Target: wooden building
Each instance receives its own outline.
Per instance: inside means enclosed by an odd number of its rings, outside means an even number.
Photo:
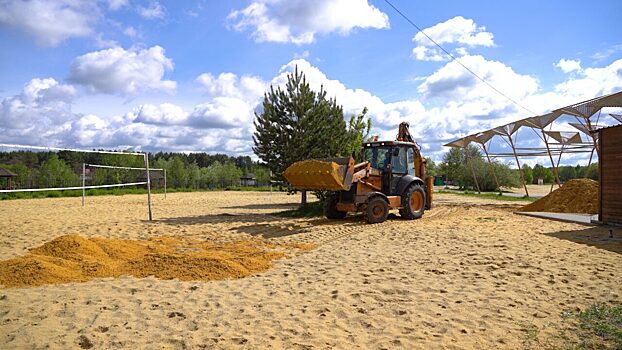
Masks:
[[[622,225],[622,125],[619,125],[600,129],[594,132],[598,135],[599,161],[599,221],[605,224]]]
[[[0,188],[9,189],[14,189],[16,185],[12,182],[13,178],[17,177],[18,175],[4,168],[0,168],[0,178],[5,178],[6,180],[5,184],[0,184]]]
[[[164,188],[165,186],[165,179],[163,174],[159,171],[150,171],[150,176],[151,188],[153,189],[157,189]],[[139,182],[146,182],[147,180],[146,172],[145,172],[136,177],[136,181]]]
[[[244,176],[240,177],[240,186],[245,187],[252,187],[257,186],[257,180],[254,174],[252,173],[248,173]]]

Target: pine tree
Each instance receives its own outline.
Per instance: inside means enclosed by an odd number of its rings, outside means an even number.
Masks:
[[[263,104],[263,112],[259,114],[255,113],[254,152],[267,166],[277,178],[282,179],[282,173],[290,165],[295,162],[307,159],[333,157],[346,155],[349,136],[346,127],[342,107],[338,105],[334,98],[328,98],[322,86],[318,93],[311,89],[303,73],[296,67],[295,72],[287,75],[287,82],[284,88],[271,86],[269,91],[265,94]],[[302,204],[306,203],[306,194],[303,190]]]

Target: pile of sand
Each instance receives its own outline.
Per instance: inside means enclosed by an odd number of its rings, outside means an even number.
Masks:
[[[546,212],[569,213],[581,213],[594,214],[598,212],[598,182],[590,179],[574,179],[569,181],[557,189],[546,196],[534,202],[522,207],[520,211],[531,212]]]
[[[94,238],[88,239],[75,235],[66,235],[57,238],[39,247],[30,250],[28,255],[0,262],[0,283],[6,287],[18,287],[86,281],[96,278],[113,277],[128,275],[139,277],[153,276],[163,279],[196,280],[214,280],[244,277],[268,269],[274,260],[285,256],[281,248],[306,249],[310,247],[270,244],[260,240],[247,240],[217,245],[206,242],[191,241],[168,237],[161,237],[149,240],[129,240]]]

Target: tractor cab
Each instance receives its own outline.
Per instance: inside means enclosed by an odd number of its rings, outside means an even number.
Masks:
[[[400,180],[405,176],[410,174],[409,178],[414,177],[421,179],[425,178],[424,169],[426,168],[417,164],[421,158],[416,144],[408,142],[392,141],[376,141],[364,143],[364,161],[368,161],[371,167],[381,171],[383,175],[382,184],[382,192],[388,195],[401,195],[399,191],[404,189],[399,188]]]

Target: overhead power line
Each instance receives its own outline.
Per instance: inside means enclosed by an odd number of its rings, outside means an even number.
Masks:
[[[461,62],[450,52],[444,48],[427,34],[416,24],[407,16],[388,0],[384,0],[389,6],[393,8],[396,12],[421,33],[428,39],[436,46],[446,54],[454,61],[456,62],[472,75],[485,84],[493,90],[517,106],[528,112],[533,115],[537,115],[535,113],[524,106],[498,89],[493,85],[487,81]]]

